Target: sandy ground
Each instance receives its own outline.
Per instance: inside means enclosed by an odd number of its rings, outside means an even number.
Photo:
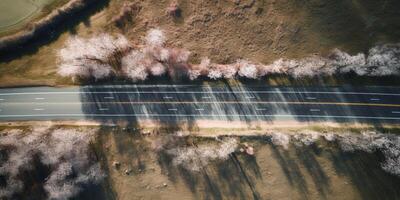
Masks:
[[[141,130],[146,135],[156,135],[163,132],[175,133],[179,131],[184,135],[189,135],[199,137],[203,137],[230,136],[261,136],[276,131],[281,131],[294,134],[301,130],[334,131],[342,132],[344,130],[350,130],[359,132],[362,130],[373,130],[378,128],[382,132],[392,132],[400,129],[400,126],[395,124],[382,124],[378,127],[370,124],[352,123],[320,122],[309,122],[307,123],[290,120],[284,121],[286,120],[271,122],[252,122],[228,121],[206,120],[198,120],[194,125],[192,124],[183,123],[176,125],[170,125],[153,121],[141,121],[134,127]],[[0,122],[0,127],[12,127],[35,126],[86,126],[90,127],[121,128],[121,127],[127,129],[132,128],[132,125],[123,120],[119,123],[103,123],[95,121],[13,121],[9,122]]]

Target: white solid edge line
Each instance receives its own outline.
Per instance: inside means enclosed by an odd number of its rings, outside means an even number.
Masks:
[[[317,115],[274,115],[252,114],[247,115],[243,114],[217,115],[211,114],[34,114],[32,115],[0,115],[0,118],[21,117],[221,117],[225,116],[228,117],[232,116],[232,117],[236,116],[241,117],[239,116],[250,117],[267,117],[290,118],[296,117],[300,118],[326,118],[349,119],[371,119],[394,120],[400,120],[400,117],[381,117],[359,116],[339,116]]]
[[[46,98],[35,98],[35,100],[44,100]]]
[[[148,85],[112,85],[94,86],[80,86],[83,88],[95,88],[99,89],[106,88],[114,88],[112,89],[119,88],[149,88],[156,87],[154,88],[161,87],[172,87],[170,88],[179,87],[197,86],[199,85],[193,84],[186,84],[182,85],[172,84],[171,85],[167,84],[163,85],[163,84],[160,85],[150,84]]]
[[[33,110],[38,111],[42,111],[46,109],[41,108],[36,108]]]
[[[270,94],[333,94],[356,95],[367,95],[390,96],[400,96],[400,93],[379,93],[357,92],[336,92],[314,91],[122,91],[118,92],[112,92],[115,94],[172,94],[170,93],[177,94],[211,94],[218,93],[229,94],[242,93],[246,93],[253,92],[251,93]],[[0,96],[21,95],[36,95],[67,94],[108,94],[108,91],[100,92],[86,92],[79,91],[75,92],[29,92],[23,93],[25,92],[11,93],[0,93]]]

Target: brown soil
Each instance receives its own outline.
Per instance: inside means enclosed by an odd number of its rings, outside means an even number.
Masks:
[[[383,192],[389,199],[396,197],[399,179],[382,171],[378,163],[379,158],[377,155],[358,152],[345,154],[340,152],[335,145],[330,145],[323,142],[307,147],[292,145],[286,150],[273,145],[264,138],[240,138],[241,142],[246,142],[255,148],[255,156],[249,156],[242,153],[235,153],[226,160],[218,160],[210,162],[199,171],[191,171],[179,166],[174,165],[171,161],[172,157],[165,153],[154,151],[154,144],[168,140],[169,136],[142,136],[132,133],[113,131],[113,133],[101,132],[100,144],[108,167],[111,186],[117,199],[125,200],[138,199],[257,199],[371,199],[379,198]],[[190,138],[180,141],[183,143],[199,145],[212,143],[216,140]],[[118,168],[112,166],[116,161],[120,164]],[[125,170],[129,170],[129,174],[125,174]]]
[[[353,152],[349,153],[341,152],[336,144],[321,140],[310,146],[300,146],[296,144],[290,144],[288,149],[273,145],[266,136],[235,136],[242,147],[245,143],[254,148],[254,155],[250,156],[238,151],[230,155],[226,160],[220,159],[212,160],[206,165],[200,167],[201,171],[192,171],[172,162],[173,156],[167,153],[164,149],[180,146],[215,146],[216,138],[204,138],[193,136],[179,137],[173,136],[175,132],[160,129],[158,135],[145,135],[146,130],[141,130],[134,128],[110,127],[102,126],[97,133],[97,138],[92,147],[107,176],[101,187],[94,190],[82,190],[89,196],[76,199],[92,198],[100,193],[107,195],[103,199],[135,200],[140,199],[271,199],[385,199],[396,199],[400,193],[400,178],[383,171],[380,165],[382,158],[378,153]],[[40,128],[40,126],[57,128],[66,126],[55,123],[50,122],[37,125],[33,123],[15,123],[5,126],[0,123],[0,130],[17,129],[29,131],[32,127]],[[90,131],[90,123],[86,123],[78,128],[75,123],[65,127]]]
[[[232,62],[239,58],[245,58],[256,61],[267,63],[282,57],[295,58],[301,58],[313,53],[324,54],[337,47],[353,53],[365,51],[376,43],[383,42],[399,41],[400,31],[400,3],[396,1],[356,1],[334,0],[324,1],[318,0],[310,1],[272,0],[234,0],[212,1],[179,1],[179,7],[182,13],[180,17],[171,17],[166,12],[167,7],[173,1],[136,1],[141,10],[135,16],[131,25],[121,31],[137,41],[150,27],[159,27],[167,31],[170,45],[184,47],[192,51],[195,59],[204,56],[209,56],[214,61],[220,63]],[[110,4],[118,4],[118,1],[114,1]]]
[[[81,23],[76,24],[54,37],[44,44],[40,43],[27,53],[21,52],[8,56],[0,62],[0,85],[4,86],[36,84],[56,85],[73,83],[68,79],[63,79],[56,75],[57,61],[57,51],[64,43],[67,37],[75,34],[86,37],[101,32],[123,33],[136,43],[141,43],[143,37],[150,28],[157,27],[166,30],[169,45],[186,48],[192,52],[192,62],[198,62],[201,57],[207,56],[211,58],[213,62],[224,63],[232,62],[239,58],[244,58],[267,64],[278,58],[300,58],[313,54],[325,55],[333,49],[338,48],[351,53],[364,52],[376,44],[381,43],[399,42],[400,34],[400,2],[396,0],[374,0],[360,1],[333,0],[325,1],[321,0],[305,1],[279,0],[225,0],[219,1],[207,0],[199,1],[195,0],[183,1],[178,1],[180,15],[172,16],[166,12],[172,0],[151,0],[147,1],[131,0],[111,0],[96,12],[91,12],[90,16],[83,17]],[[122,7],[131,1],[135,6],[134,12],[129,18],[124,17],[125,22],[123,26],[116,27],[112,20],[120,14]],[[284,79],[271,82],[288,83]]]

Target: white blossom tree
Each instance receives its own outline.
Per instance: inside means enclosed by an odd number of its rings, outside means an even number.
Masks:
[[[242,77],[250,79],[255,79],[273,74],[283,74],[296,78],[326,76],[332,76],[336,74],[354,73],[360,76],[379,76],[400,75],[400,44],[379,45],[370,49],[368,55],[361,53],[354,55],[335,49],[327,58],[315,55],[298,60],[292,59],[279,59],[267,65],[257,64],[242,58],[231,64],[223,64],[211,63],[208,58],[203,58],[200,64],[190,64],[189,60],[191,52],[185,49],[167,47],[165,33],[159,28],[149,30],[144,40],[144,45],[134,50],[127,39],[120,35],[113,37],[107,34],[101,34],[88,39],[73,37],[67,41],[66,46],[59,51],[60,62],[58,72],[61,76],[100,79],[104,79],[113,75],[122,75],[134,81],[141,81],[146,79],[148,75],[161,76],[167,72],[172,78],[183,77],[193,80],[203,76],[214,79]]]
[[[155,46],[160,47],[164,46],[166,41],[166,37],[163,31],[159,29],[150,29],[147,34],[145,39],[146,41],[146,45],[149,46]]]
[[[0,141],[0,149],[5,146],[10,149],[7,157],[0,167],[0,175],[5,175],[7,183],[5,187],[0,187],[0,198],[12,198],[15,193],[21,192],[26,183],[21,175],[24,170],[35,170],[34,160],[38,159],[42,164],[50,167],[51,173],[44,183],[44,189],[48,194],[50,199],[69,199],[77,194],[83,189],[82,186],[90,184],[97,184],[104,178],[104,174],[97,162],[89,157],[90,151],[89,144],[94,138],[94,132],[91,131],[85,132],[78,131],[74,129],[52,129],[48,128],[35,128],[28,133],[18,130],[7,131],[0,132],[2,138]]]
[[[64,48],[61,49],[58,53],[60,60],[60,64],[57,72],[62,76],[66,76],[86,78],[105,79],[114,73],[114,70],[111,65],[111,62],[114,56],[118,56],[118,53],[130,47],[128,40],[120,34],[116,37],[106,34],[101,34],[91,38],[87,39],[79,37],[73,37],[68,40]]]
[[[162,64],[158,62],[156,62],[151,65],[149,70],[152,75],[155,76],[161,76],[165,74],[167,70],[165,66]]]
[[[236,66],[237,64],[239,71],[238,69],[238,74],[239,76],[251,79],[255,79],[258,78],[258,70],[256,65],[246,60],[240,59],[238,61],[237,59]]]
[[[132,51],[122,58],[121,65],[122,71],[126,77],[130,78],[133,81],[142,81],[147,79],[148,75],[148,69],[152,64],[152,60],[146,57],[145,54],[139,51],[134,50]]]
[[[371,71],[371,75],[376,76],[399,75],[400,71],[400,44],[398,45],[381,45],[370,49],[369,52],[366,63],[367,63],[368,67],[373,68]]]

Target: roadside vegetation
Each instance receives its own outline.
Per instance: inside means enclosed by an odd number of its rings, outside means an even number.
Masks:
[[[259,83],[284,86],[293,85],[386,85],[395,86],[400,84],[400,0],[326,0],[304,1],[280,0],[187,0],[70,0],[62,0],[42,9],[44,14],[52,13],[43,21],[31,24],[23,34],[0,38],[3,43],[12,47],[0,52],[0,87],[43,85],[60,86],[90,84],[145,83],[156,82],[166,84],[188,82],[202,84],[224,84]],[[241,121],[175,121],[171,123],[131,121],[102,121],[96,122],[54,122],[8,122],[0,124],[0,199],[237,199],[397,199],[400,195],[400,129],[398,125],[375,124],[369,125],[340,124],[335,126],[302,122],[292,126],[292,122],[282,121],[276,123]],[[0,33],[3,37],[15,32]],[[92,2],[87,8],[85,2]]]
[[[24,125],[2,126],[0,133],[0,198],[36,199],[64,199],[68,198],[81,199],[89,198],[104,199],[160,198],[169,199],[183,198],[188,199],[223,198],[258,198],[268,196],[276,200],[287,197],[297,199],[311,198],[316,199],[326,196],[341,198],[362,199],[367,196],[375,198],[383,192],[389,199],[398,195],[400,160],[400,137],[395,127],[379,130],[369,127],[356,127],[352,130],[339,127],[316,126],[306,128],[246,129],[225,129],[223,134],[215,134],[204,129],[208,134],[201,136],[186,130],[178,130],[172,127],[144,128],[137,126],[97,126],[41,125]],[[252,130],[259,133],[251,134]]]
[[[351,73],[358,76],[368,76],[372,77],[387,76],[400,76],[400,44],[390,44],[373,47],[366,55],[362,53],[355,55],[350,55],[337,49],[325,58],[316,56],[309,57],[299,60],[280,59],[269,65],[265,65],[244,59],[240,59],[231,64],[222,64],[212,63],[210,59],[205,56],[198,65],[189,63],[191,52],[185,49],[173,48],[165,46],[167,40],[164,31],[157,29],[151,29],[146,36],[144,44],[135,48],[122,34],[114,38],[106,34],[102,34],[92,38],[86,39],[76,37],[69,40],[65,48],[61,49],[59,53],[60,59],[60,64],[58,73],[62,76],[75,78],[99,80],[104,79],[109,79],[114,76],[128,78],[134,82],[143,81],[150,77],[162,76],[166,74],[174,80],[179,79],[195,80],[201,77],[206,77],[212,80],[224,78],[231,79],[238,77],[248,79],[260,79],[273,75],[287,75],[294,78],[328,77],[340,74],[347,74]]]
[[[1,131],[0,150],[1,154],[0,165],[0,178],[1,182],[0,193],[0,199],[69,199],[80,193],[83,189],[91,186],[100,184],[105,176],[99,164],[96,160],[95,155],[90,146],[94,139],[94,134],[96,130],[92,129],[78,128],[26,127],[26,129],[6,129]]]
[[[165,45],[170,48],[185,49],[191,52],[188,63],[202,67],[211,59],[207,70],[216,73],[208,73],[200,76],[217,78],[223,76],[215,65],[238,67],[238,61],[247,66],[276,65],[285,68],[282,75],[276,74],[263,78],[262,82],[273,85],[280,84],[290,85],[297,84],[316,84],[336,85],[344,83],[359,84],[397,84],[395,76],[389,75],[396,71],[395,68],[382,67],[382,63],[371,63],[370,55],[374,50],[385,51],[387,44],[397,44],[398,1],[340,2],[311,2],[301,5],[291,2],[248,1],[215,3],[209,2],[186,2],[174,1],[156,2],[122,1],[114,0],[104,4],[90,15],[82,18],[81,23],[72,25],[69,30],[58,33],[43,45],[38,46],[34,43],[27,45],[27,49],[35,48],[27,54],[21,48],[18,53],[8,53],[1,56],[1,74],[0,78],[2,86],[21,85],[69,85],[74,83],[68,78],[63,78],[57,74],[59,64],[58,51],[73,38],[93,38],[104,33],[110,34],[112,38],[122,34],[140,52],[140,46],[148,30],[157,27],[164,31],[168,39]],[[253,66],[241,69],[229,69],[244,77],[262,75],[265,71],[257,69],[257,74]],[[342,59],[348,63],[335,63],[340,66],[327,69],[327,59],[331,67],[332,55]],[[336,67],[340,68],[335,72],[354,71],[349,75],[337,74],[330,76]],[[305,77],[301,75],[317,75],[316,71],[320,71],[327,76]],[[372,78],[363,75],[384,75],[385,78]],[[162,73],[162,67],[159,65],[153,69]],[[192,77],[197,76],[199,70],[193,70]],[[310,65],[318,65],[314,68],[300,67]],[[107,82],[119,82],[119,79]],[[334,49],[341,49],[340,53]],[[302,78],[292,78],[298,76]]]

